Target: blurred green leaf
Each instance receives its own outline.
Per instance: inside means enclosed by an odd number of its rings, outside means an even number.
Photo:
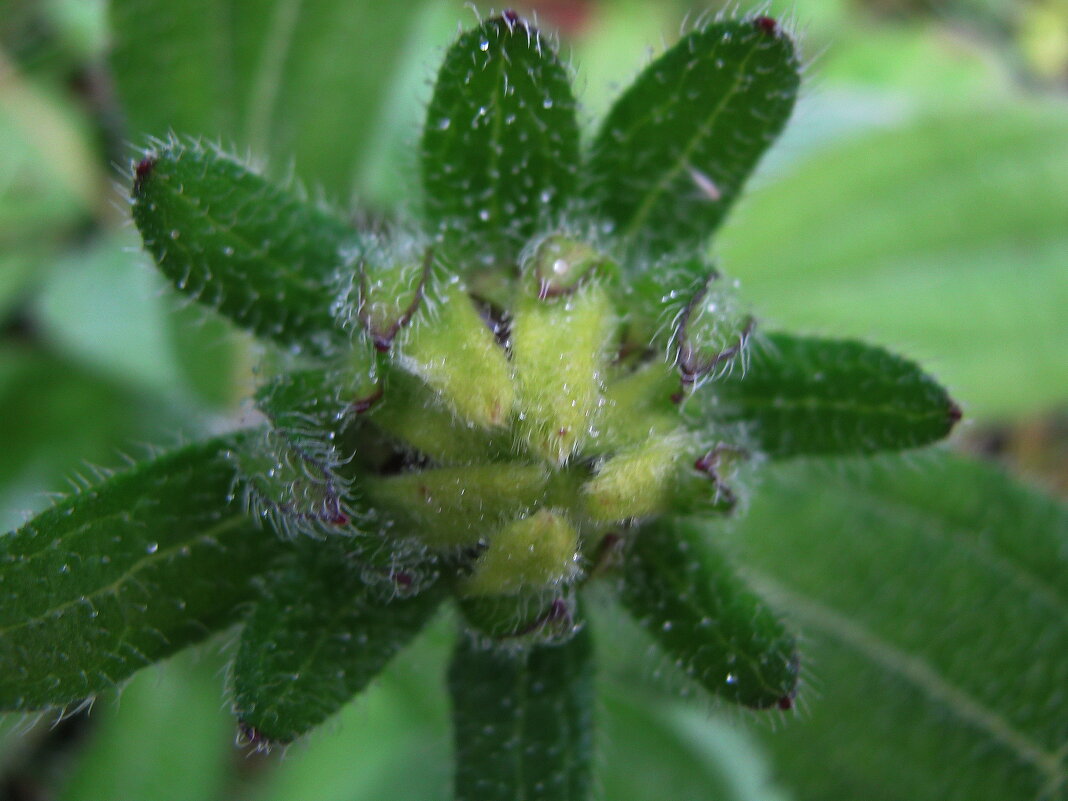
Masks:
[[[207,801],[225,798],[232,757],[233,722],[222,702],[222,661],[217,654],[186,654],[139,674],[114,699],[110,694],[95,703],[92,715],[95,726],[90,739],[58,797],[59,801]]]
[[[163,277],[146,264],[133,231],[123,231],[101,238],[47,266],[49,271],[32,303],[34,319],[46,339],[80,363],[138,389],[150,389],[220,407],[232,406],[238,393],[239,374],[246,366],[241,357],[249,346],[229,323],[170,292]]]
[[[172,346],[167,340],[167,327],[171,306],[163,296],[167,286],[159,275],[145,265],[145,257],[133,252],[137,237],[130,235],[117,235],[99,240],[70,253],[55,264],[33,303],[34,317],[45,339],[72,359],[90,369],[139,389],[150,389],[161,393],[173,393],[183,385]]]
[[[751,735],[739,730],[736,722],[717,719],[690,703],[669,700],[619,684],[602,693],[598,709],[598,739],[601,744],[597,782],[602,789],[600,797],[614,801],[648,801],[661,798],[679,801],[783,801],[787,795],[770,781],[771,770]]]
[[[0,416],[4,429],[4,457],[0,464],[0,530],[7,530],[21,522],[18,510],[40,508],[47,502],[43,494],[71,489],[65,480],[76,473],[85,472],[88,462],[114,467],[121,451],[137,451],[146,442],[173,442],[177,434],[194,430],[192,424],[172,405],[143,392],[136,392],[99,377],[66,359],[26,347],[0,347]]]
[[[933,367],[969,413],[995,415],[1031,413],[1063,400],[1068,380],[1068,327],[1063,323],[1068,294],[1065,266],[1068,258],[1068,114],[1056,108],[999,107],[988,112],[929,119],[897,129],[869,134],[809,158],[778,181],[755,193],[720,237],[726,270],[742,279],[746,294],[775,324],[877,341],[917,356]]]
[[[303,3],[286,0],[194,0],[177,4],[166,0],[112,0],[110,8],[114,45],[110,59],[129,122],[129,135],[139,142],[145,133],[164,137],[169,131],[212,138],[251,151],[268,160],[277,177],[294,163],[298,175],[347,200],[389,84],[384,78],[400,58],[413,15],[422,4],[416,0],[400,0],[386,4],[353,0],[312,0]]]
[[[888,458],[855,470],[800,464],[773,467],[732,537],[754,585],[795,622],[805,636],[802,659],[810,690],[801,690],[802,715],[764,738],[783,777],[803,799],[852,798],[922,801],[1068,797],[1068,600],[1068,508],[1021,486],[993,467],[935,453],[926,458]]]
[[[36,244],[40,238],[52,239],[69,230],[100,205],[101,183],[85,122],[74,108],[44,86],[33,84],[7,63],[0,50],[0,151],[5,155],[0,162],[0,249],[15,248]]]

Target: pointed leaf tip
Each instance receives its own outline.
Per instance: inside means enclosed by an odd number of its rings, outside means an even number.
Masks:
[[[947,437],[963,412],[938,383],[914,363],[878,347],[852,341],[773,334],[751,349],[749,369],[743,376],[736,373],[698,393],[700,412],[709,421],[740,424],[745,428],[753,446],[772,457],[863,454],[920,447]]]

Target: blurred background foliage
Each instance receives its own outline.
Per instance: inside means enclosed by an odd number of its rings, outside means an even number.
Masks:
[[[125,214],[125,174],[145,134],[202,133],[249,153],[274,173],[358,211],[416,204],[414,144],[441,50],[473,13],[458,2],[66,0],[0,0],[0,521],[7,530],[94,471],[240,421],[256,355],[249,340],[174,298],[140,252]],[[968,418],[951,447],[991,459],[1057,493],[1068,488],[1068,2],[1059,0],[799,0],[770,6],[793,21],[807,58],[807,85],[796,115],[714,248],[767,325],[876,341],[917,358],[955,393]],[[806,633],[812,657],[802,714],[766,720],[729,714],[695,699],[614,609],[600,609],[597,624],[615,634],[602,656],[599,786],[606,799],[1005,798],[1006,788],[1039,787],[1027,797],[1063,798],[1066,730],[1043,733],[1044,717],[1068,719],[1067,680],[1043,662],[1067,663],[1065,596],[1053,574],[1046,595],[1061,623],[1006,633],[1037,595],[1003,600],[987,565],[952,547],[954,526],[1008,538],[1037,516],[1065,538],[1063,507],[1008,485],[999,470],[937,457],[934,483],[961,495],[953,509],[925,513],[924,458],[883,462],[876,472],[913,475],[913,483],[846,478],[846,471],[789,467],[771,474],[748,519],[739,524],[739,555]],[[284,754],[252,755],[233,747],[233,728],[221,693],[224,640],[140,674],[122,691],[64,719],[0,718],[0,799],[337,801],[448,798],[449,726],[440,670],[452,630],[443,620],[337,720]],[[664,0],[549,0],[524,7],[559,32],[576,72],[584,121],[592,126],[636,70],[707,6]],[[982,714],[1008,719],[1033,706],[1038,713],[1019,725],[1036,740],[1001,742]],[[948,689],[919,668],[948,663],[972,660]],[[874,598],[841,575],[882,580],[890,570],[898,582]],[[929,618],[922,609],[952,587],[956,613]],[[1001,693],[998,673],[1039,676],[1036,686]],[[857,624],[831,608],[852,608],[885,641],[855,637]],[[1025,511],[1000,518],[975,502],[979,493]],[[860,508],[851,502],[865,491],[882,504]],[[938,562],[931,574],[914,575],[920,558]],[[782,571],[799,573],[798,586],[783,587]]]

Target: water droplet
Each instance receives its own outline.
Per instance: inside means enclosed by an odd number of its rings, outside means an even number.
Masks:
[[[153,542],[146,545],[146,552],[150,554],[155,554],[158,550],[158,543]]]
[[[553,99],[548,97],[543,100],[542,106],[546,109],[549,109],[553,107]]]
[[[485,222],[490,219],[490,213],[488,209],[483,209],[478,212],[479,219]]]
[[[726,684],[730,685],[734,685],[738,683],[738,677],[732,673],[728,673],[725,680]]]
[[[662,630],[666,632],[671,631],[673,627],[672,621],[665,621],[662,625]]]
[[[449,117],[444,117],[438,121],[437,126],[439,130],[446,130],[450,127],[451,121]]]
[[[171,240],[177,240],[180,236],[180,232],[176,229],[172,229],[169,233]]]
[[[488,51],[490,43],[487,39],[482,39],[479,44],[479,49],[484,52]]]

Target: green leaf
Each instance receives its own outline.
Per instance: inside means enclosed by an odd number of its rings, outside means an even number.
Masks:
[[[446,54],[428,111],[422,142],[422,170],[427,217],[455,244],[480,248],[487,258],[515,259],[526,239],[548,224],[569,199],[575,185],[579,159],[577,121],[568,72],[559,61],[551,43],[511,11],[464,33]]]
[[[618,236],[656,253],[698,246],[716,229],[759,159],[784,126],[792,110],[799,86],[799,61],[791,38],[768,17],[714,22],[690,33],[645,69],[609,112],[592,147],[588,181],[598,211],[612,223]]]
[[[134,219],[145,244],[166,276],[183,292],[260,336],[275,340],[284,345],[299,345],[322,351],[330,348],[324,338],[341,336],[330,311],[334,293],[330,288],[341,261],[339,249],[353,233],[340,218],[289,193],[217,149],[191,141],[173,140],[159,144],[137,166],[132,192]]]
[[[546,801],[587,798],[589,792],[592,754],[592,643],[588,631],[584,628],[563,645],[543,645],[515,651],[487,649],[467,638],[459,643],[449,670],[449,687],[453,702],[457,763],[454,798],[458,801],[513,801],[519,797]]]
[[[136,442],[156,441],[194,430],[191,422],[171,404],[149,394],[138,392],[103,378],[65,358],[27,347],[0,347],[0,415],[4,428],[3,442],[4,454],[0,467],[0,532],[25,521],[14,509],[40,509],[45,503],[41,493],[69,490],[68,477],[86,470],[86,463],[112,464],[117,450]]]
[[[150,799],[154,801],[198,801],[224,797],[229,780],[232,756],[233,722],[220,703],[220,677],[223,667],[221,654],[188,652],[165,664],[143,671],[122,689],[120,703],[99,703],[93,710],[89,740],[77,755],[71,774],[56,798],[60,801],[98,801],[102,799]]]
[[[262,594],[243,630],[232,674],[235,714],[252,738],[281,743],[291,742],[328,718],[376,677],[397,653],[420,631],[439,606],[442,594],[433,586],[412,597],[398,598],[378,587],[367,584],[360,565],[345,558],[344,553],[328,543],[315,542],[304,555],[265,577]]]
[[[140,668],[165,657],[234,622],[238,606],[250,597],[250,580],[283,545],[258,526],[230,501],[234,472],[227,451],[237,440],[233,436],[191,446],[121,473],[97,487],[69,497],[13,533],[0,537],[0,708],[18,710],[61,706],[79,701],[119,683]]]
[[[945,455],[888,458],[851,473],[804,463],[774,466],[734,537],[750,579],[793,619],[802,632],[818,689],[800,694],[806,714],[765,739],[781,772],[803,799],[845,798],[974,801],[1014,798],[1064,799],[1068,790],[1068,725],[1064,713],[1068,671],[1068,508],[1022,486],[996,468]]]
[[[772,780],[773,767],[764,759],[750,733],[735,720],[713,718],[691,699],[683,701],[652,694],[630,684],[612,682],[598,697],[598,732],[603,744],[598,760],[597,780],[602,798],[614,801],[647,801],[660,798],[726,801],[786,801],[786,796]]]
[[[771,334],[752,348],[750,367],[743,376],[741,370],[705,389],[700,413],[718,424],[742,424],[748,444],[775,458],[808,455],[858,454],[918,447],[946,437],[962,413],[943,388],[915,364],[875,346],[855,342]]]
[[[1062,106],[998,105],[986,111],[928,117],[898,128],[870,133],[815,154],[752,195],[720,237],[722,259],[730,274],[739,278],[762,318],[775,320],[777,326],[876,340],[936,362],[940,376],[972,415],[1035,414],[1063,401],[1068,378],[1068,326],[1063,325],[1068,296],[1065,265],[1068,260],[1068,192],[1068,116]]]
[[[334,196],[349,197],[390,85],[384,78],[403,56],[405,40],[420,2],[404,0],[387,4],[355,0],[322,0],[301,3],[290,0],[192,0],[178,4],[160,0],[114,0],[109,6],[113,44],[110,61],[128,122],[128,136],[138,142],[145,133],[163,137],[171,131],[207,137],[249,149],[272,164],[278,178],[293,164],[299,177],[327,188]]]
[[[653,635],[675,663],[711,693],[752,708],[790,707],[797,686],[799,661],[795,640],[774,612],[736,577],[734,568],[710,542],[711,536],[694,522],[679,520],[663,520],[644,526],[636,535],[624,567],[623,603],[642,626]]]
[[[341,708],[335,720],[284,754],[261,779],[253,797],[259,801],[355,801],[446,801],[450,796],[449,789],[452,765],[449,712],[442,669],[455,639],[455,623],[444,615],[437,617],[411,645],[402,651],[379,677],[361,693],[359,701]]]

